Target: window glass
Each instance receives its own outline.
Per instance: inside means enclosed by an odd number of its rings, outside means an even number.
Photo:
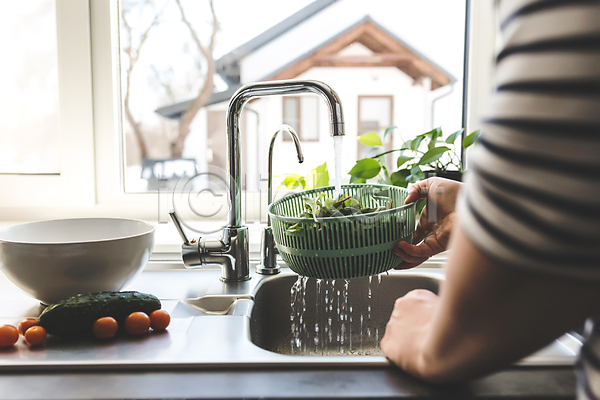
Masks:
[[[374,96],[368,97],[361,96],[359,99],[359,103],[358,107],[359,111],[358,126],[358,134],[360,135],[372,131],[378,132],[383,137],[384,132],[388,127],[392,125],[392,96],[378,97]],[[368,148],[364,146],[358,146],[358,158],[366,157]]]
[[[127,192],[154,191],[152,179],[157,179],[168,188],[181,174],[152,176],[149,168],[160,174],[161,166],[197,162],[194,171],[202,172],[213,166],[223,167],[226,151],[225,114],[230,96],[243,85],[253,82],[286,79],[315,79],[329,84],[340,96],[344,110],[346,132],[342,162],[343,180],[348,180],[347,172],[366,151],[356,139],[363,131],[374,130],[381,132],[393,124],[399,128],[385,145],[393,146],[438,126],[450,133],[462,127],[462,84],[464,69],[465,0],[372,0],[368,2],[357,0],[320,1],[238,0],[190,1],[186,0],[120,0],[120,56],[125,188]],[[271,136],[283,122],[296,128],[304,145],[305,161],[301,166],[289,162],[294,146],[286,137],[273,156],[279,178],[288,173],[305,175],[311,169],[326,162],[333,172],[333,155],[327,109],[320,96],[303,96],[253,99],[245,107],[244,115],[252,113],[252,122],[242,120],[242,167],[246,188],[260,188],[267,169],[267,153]]]
[[[283,123],[291,126],[295,130],[297,134],[301,134],[300,127],[301,129],[300,120],[300,97],[283,97]],[[291,140],[288,135],[284,135],[284,140]]]
[[[307,97],[309,96],[300,97],[301,111],[301,139],[309,141],[315,141],[319,139],[319,119],[318,115],[319,107],[319,99],[315,96]]]
[[[283,97],[283,123],[292,127],[296,132],[301,140],[311,141],[315,141],[319,139],[319,120],[318,116],[319,110],[319,99],[315,96],[304,96],[300,97]],[[290,135],[284,135],[283,141],[291,141]]]
[[[0,29],[0,52],[3,56],[3,60],[0,64],[0,130],[0,173],[21,174],[60,174],[59,151],[58,107],[58,81],[55,0],[33,0],[27,2],[27,7],[23,7],[22,2],[0,1],[0,15],[4,16]]]

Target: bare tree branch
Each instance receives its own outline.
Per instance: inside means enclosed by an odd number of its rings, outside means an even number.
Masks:
[[[172,151],[174,156],[180,157],[182,153],[184,142],[189,132],[191,123],[201,108],[205,105],[212,95],[214,88],[215,63],[213,55],[214,48],[216,41],[216,36],[219,30],[219,25],[214,8],[213,0],[209,1],[212,18],[212,32],[209,44],[206,46],[201,42],[195,30],[187,18],[181,4],[180,0],[175,0],[180,10],[182,22],[187,26],[193,40],[196,45],[206,60],[207,69],[204,78],[204,82],[190,108],[181,116],[177,138],[172,144]]]
[[[173,83],[174,76],[172,67],[165,70],[161,70],[157,69],[155,65],[150,65],[150,68],[153,74],[152,81],[164,90],[164,94],[168,102],[175,102],[177,99],[176,91],[175,91]]]
[[[133,40],[132,29],[127,19],[127,13],[124,7],[120,10],[124,28],[127,33],[129,41],[128,45],[123,49],[128,58],[129,63],[126,72],[126,80],[125,95],[123,103],[124,112],[127,120],[134,132],[135,137],[139,147],[142,158],[146,158],[148,151],[144,138],[140,122],[136,121],[131,111],[130,102],[131,82],[133,70],[139,58],[142,47],[146,41],[150,32],[155,26],[159,24],[159,18],[163,11],[156,13],[153,20],[147,28],[143,32],[140,37],[140,41],[136,47],[134,47]]]

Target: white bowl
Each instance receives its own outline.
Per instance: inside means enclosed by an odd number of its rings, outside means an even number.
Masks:
[[[50,304],[77,294],[113,290],[119,290],[131,281],[142,271],[150,256],[153,244],[154,226],[140,220],[110,218],[78,218],[35,222],[12,226],[0,230],[0,268],[9,280],[27,294],[46,304]]]

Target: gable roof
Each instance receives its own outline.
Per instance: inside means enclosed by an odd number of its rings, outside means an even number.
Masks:
[[[383,27],[367,15],[363,18],[336,36],[307,53],[300,56],[285,66],[263,78],[263,80],[270,80],[291,79],[311,68],[317,66],[360,67],[358,66],[394,66],[401,70],[416,81],[424,77],[432,78],[432,90],[454,82],[456,78],[446,70]],[[372,51],[371,55],[348,56],[338,53],[350,45],[358,42]]]
[[[287,64],[263,77],[260,81],[291,79],[311,68],[317,66],[393,66],[401,70],[417,82],[424,77],[431,77],[433,89],[455,82],[456,78],[442,67],[402,40],[367,15],[335,36],[321,43],[311,50],[306,52]],[[233,50],[216,61],[216,71],[229,86],[227,90],[213,94],[205,105],[209,105],[229,100],[234,93],[242,86],[240,71],[241,62],[244,57],[259,49],[339,0],[315,0],[315,1],[251,40]],[[178,119],[190,107],[194,99],[159,108],[155,111],[165,118]],[[358,56],[339,54],[340,51],[357,42],[371,50],[373,54]]]
[[[163,117],[171,119],[179,119],[183,113],[185,113],[191,106],[196,98],[176,103],[161,107],[154,111]],[[205,106],[222,102],[229,100],[242,85],[239,84],[229,86],[227,90],[220,92],[213,93],[205,105]]]

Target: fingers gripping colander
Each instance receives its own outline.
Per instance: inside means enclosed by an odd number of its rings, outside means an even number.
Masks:
[[[358,200],[365,207],[373,207],[386,206],[386,210],[366,214],[312,219],[298,217],[304,210],[304,198],[325,192],[327,196],[334,197],[334,186],[326,187],[296,193],[277,200],[269,206],[268,213],[271,219],[273,234],[277,248],[283,259],[292,270],[300,275],[322,279],[349,279],[379,274],[395,267],[402,260],[393,253],[393,249],[399,241],[412,242],[412,236],[415,226],[415,203],[404,205],[404,201],[408,194],[406,189],[394,186],[375,184],[352,184],[342,186],[342,193]],[[293,224],[299,224],[293,229],[289,229]]]

